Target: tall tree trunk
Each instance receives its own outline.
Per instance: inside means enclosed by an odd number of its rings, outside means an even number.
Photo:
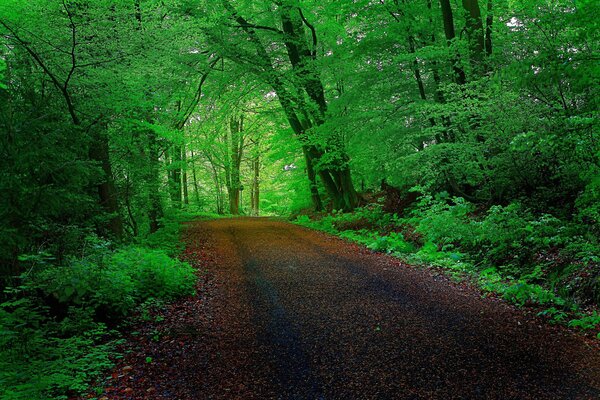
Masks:
[[[192,176],[194,189],[194,193],[197,206],[200,206],[201,203],[200,198],[199,189],[197,180],[196,167],[194,155],[193,150],[190,150],[191,160]]]
[[[253,162],[253,173],[252,202],[251,206],[252,210],[252,214],[255,216],[259,216],[260,198],[260,158],[257,154]]]
[[[148,213],[149,221],[149,227],[150,233],[156,232],[160,227],[160,219],[162,218],[163,214],[160,195],[160,170],[159,149],[156,140],[155,132],[148,132],[148,144],[149,148],[148,155],[149,174],[148,179],[149,203],[149,209]]]
[[[452,41],[456,38],[455,32],[453,15],[450,0],[440,0],[441,9],[445,35],[448,47],[452,47]],[[451,62],[454,73],[454,77],[456,82],[461,85],[466,83],[466,77],[464,71],[461,66],[460,58],[455,52],[451,57]]]
[[[413,64],[413,71],[416,83],[419,91],[419,95],[422,100],[426,101],[427,97],[424,84],[422,77],[421,72],[417,58],[415,57]],[[416,52],[415,40],[413,36],[409,34],[408,39],[409,51],[413,54],[417,53]],[[434,117],[430,117],[429,120],[431,126],[433,127],[436,125]],[[435,73],[434,78],[435,80]]]
[[[112,168],[109,156],[109,146],[108,135],[102,130],[95,128],[92,133],[93,143],[89,152],[90,158],[100,164],[104,175],[102,180],[98,185],[98,192],[101,206],[108,214],[108,219],[107,228],[110,235],[119,241],[123,236],[123,223],[119,211],[116,190],[113,179]]]
[[[182,181],[183,197],[183,201],[185,205],[189,205],[188,183],[187,166],[187,151],[184,143],[182,146],[182,164],[181,169]]]
[[[216,197],[217,205],[217,212],[220,216],[221,215],[225,213],[225,206],[222,182],[217,173],[215,180]]]
[[[182,150],[180,145],[173,145],[170,151],[171,161],[168,174],[169,178],[169,185],[171,201],[174,208],[181,208],[182,199],[181,198],[181,150]]]
[[[254,141],[253,139],[252,143],[254,144],[254,154],[251,163],[251,167],[253,174],[252,184],[250,192],[250,205],[251,215],[255,216],[259,216],[260,192],[260,148],[258,140]]]
[[[243,152],[244,137],[243,133],[244,127],[244,119],[242,114],[240,117],[234,116],[230,117],[230,136],[229,185],[229,193],[230,213],[233,215],[239,215],[240,211],[240,192],[241,188],[240,175],[240,170]]]
[[[485,51],[487,56],[490,56],[492,53],[492,36],[493,14],[493,5],[492,0],[488,0],[487,3],[486,27],[485,34]]]
[[[465,28],[467,35],[469,46],[469,51],[470,61],[474,74],[479,75],[483,70],[484,46],[484,34],[483,25],[480,8],[477,0],[462,0],[462,3],[465,14]]]

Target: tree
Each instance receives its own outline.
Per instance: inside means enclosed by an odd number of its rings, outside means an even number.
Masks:
[[[252,22],[245,17],[227,0],[222,1],[226,19],[219,27],[232,26],[232,30],[240,30],[241,34],[234,32],[224,35],[216,30],[205,29],[206,35],[220,46],[215,51],[253,72],[271,86],[276,94],[291,127],[295,134],[303,144],[303,150],[307,161],[309,178],[312,182],[311,172],[314,167],[333,203],[334,208],[339,209],[352,210],[358,203],[358,197],[353,185],[348,163],[349,159],[340,138],[333,135],[325,140],[317,143],[313,142],[310,137],[311,130],[320,126],[325,122],[327,107],[324,89],[316,65],[318,40],[315,27],[307,20],[301,8],[283,2],[274,4],[282,28]],[[285,47],[291,71],[285,71],[274,64],[274,58],[281,60],[282,54],[278,51],[270,53],[264,40],[273,40]],[[306,40],[305,27],[311,32],[311,50]],[[270,34],[266,39],[260,36],[265,33]],[[247,49],[245,43],[251,45]],[[313,191],[313,199],[317,199]]]

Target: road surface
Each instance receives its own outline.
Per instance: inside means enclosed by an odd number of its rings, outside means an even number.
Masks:
[[[128,394],[118,398],[240,399],[600,399],[600,355],[597,347],[564,328],[545,324],[534,315],[515,308],[498,299],[482,298],[481,293],[465,284],[454,283],[430,270],[407,266],[393,258],[325,234],[283,222],[259,218],[240,218],[188,223],[184,237],[186,245],[185,257],[205,270],[198,296],[170,308],[161,329],[162,340],[149,350],[154,361],[130,375]]]

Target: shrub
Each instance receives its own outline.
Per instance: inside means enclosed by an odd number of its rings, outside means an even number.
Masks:
[[[413,245],[405,241],[403,235],[399,233],[393,232],[389,234],[390,235],[377,237],[368,247],[374,250],[378,251],[382,251],[390,253],[397,253],[404,254],[411,253],[415,251],[415,249]]]
[[[126,272],[134,283],[133,297],[139,302],[152,298],[167,300],[194,293],[195,277],[193,268],[188,264],[171,258],[161,250],[153,250],[137,247],[130,247],[115,253],[110,262],[111,266],[116,270]]]
[[[546,304],[555,304],[561,306],[565,304],[564,300],[556,296],[551,292],[538,285],[530,284],[520,281],[516,283],[507,285],[499,290],[498,290],[505,299],[518,305],[523,306],[530,303],[543,305]]]
[[[581,316],[578,318],[571,320],[568,325],[571,327],[576,327],[585,330],[595,329],[596,327],[600,326],[600,315],[595,311],[589,315]]]
[[[138,304],[149,298],[169,300],[184,295],[193,294],[195,282],[193,268],[186,263],[170,258],[163,250],[155,250],[139,247],[128,247],[112,253],[105,251],[101,257],[95,254],[79,260],[73,260],[65,266],[52,266],[36,274],[32,285],[43,292],[45,296],[59,303],[61,309],[71,306],[91,308],[98,316],[111,318],[125,316]]]
[[[0,399],[67,399],[67,394],[86,391],[90,381],[99,377],[102,371],[112,365],[111,360],[115,341],[110,339],[106,326],[98,321],[107,318],[111,320],[126,316],[136,306],[144,302],[148,304],[194,293],[195,277],[192,267],[185,263],[171,258],[163,250],[153,250],[141,247],[128,247],[111,253],[108,245],[91,240],[82,258],[72,259],[62,266],[51,265],[51,259],[30,257],[41,269],[30,276],[24,276],[22,285],[10,293],[11,300],[0,305]]]
[[[65,309],[64,305],[70,305],[90,308],[99,315],[110,317],[126,315],[134,306],[134,284],[128,272],[124,269],[115,268],[109,263],[98,263],[91,259],[75,260],[64,266],[54,266],[41,271],[35,278],[33,285],[38,288],[48,297],[63,305],[59,308]]]
[[[59,322],[54,321],[50,316],[46,307],[41,306],[33,298],[25,297],[0,304],[0,383],[0,398],[9,400],[68,399],[66,394],[87,390],[89,381],[100,377],[103,370],[112,366],[111,358],[116,341],[110,339],[109,333],[104,325],[93,321],[89,312],[82,309],[69,309],[68,317]]]
[[[434,200],[431,196],[423,196],[419,204],[419,208],[415,209],[411,214],[411,218],[407,220],[410,224],[415,226],[417,232],[422,234],[428,241],[436,245],[440,249],[449,246],[456,247],[462,245],[468,245],[474,243],[477,237],[476,226],[470,223],[469,216],[474,210],[474,205],[465,201],[464,199],[457,197],[450,199],[445,196],[441,196]]]

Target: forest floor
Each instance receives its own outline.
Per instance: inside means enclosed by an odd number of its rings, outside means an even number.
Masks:
[[[600,397],[600,352],[597,344],[562,327],[546,324],[532,312],[522,311],[496,298],[483,298],[481,291],[464,283],[457,283],[432,270],[406,266],[396,259],[325,234],[282,222],[257,217],[188,222],[183,238],[187,247],[183,257],[201,270],[197,296],[171,304],[131,330],[125,346],[130,352],[118,363],[100,399],[484,399],[596,399]]]

